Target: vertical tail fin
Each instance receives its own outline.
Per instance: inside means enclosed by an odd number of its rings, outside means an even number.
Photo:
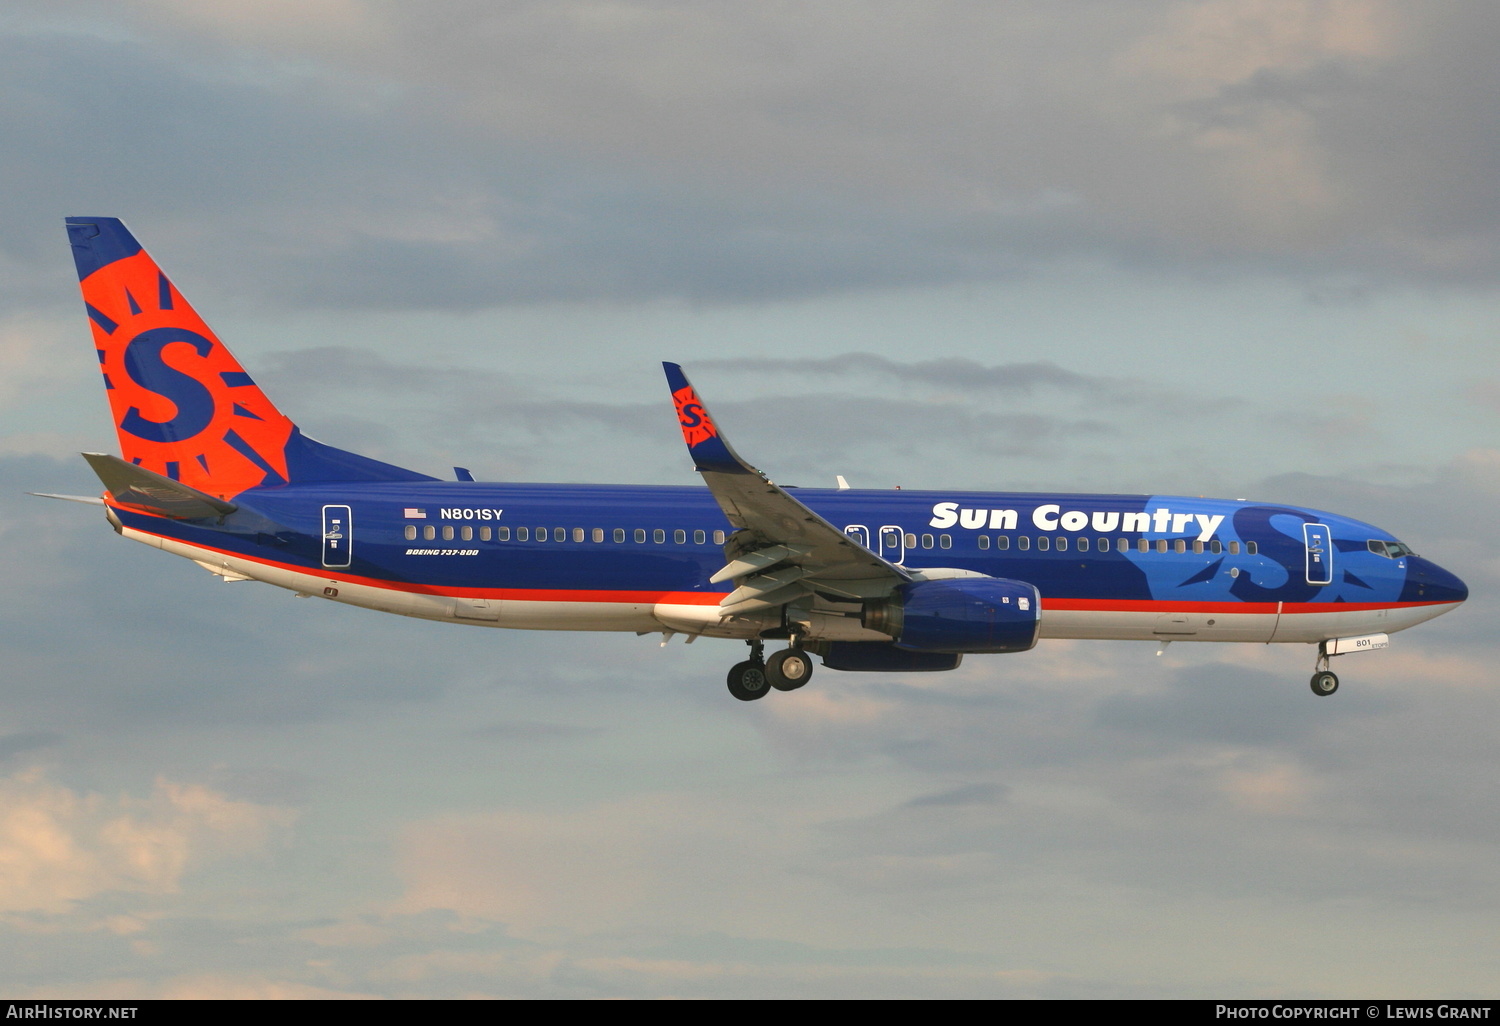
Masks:
[[[292,421],[280,412],[118,219],[103,217],[69,217],[66,225],[124,459],[225,501],[250,488],[302,481],[427,480],[432,478],[327,446],[303,436]]]

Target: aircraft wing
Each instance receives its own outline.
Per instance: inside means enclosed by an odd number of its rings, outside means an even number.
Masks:
[[[906,570],[881,558],[839,530],[744,460],[728,444],[678,364],[663,363],[686,443],[697,469],[735,530],[724,547],[728,563],[710,579],[715,583],[732,579],[739,585],[719,605],[725,616],[775,607],[818,592],[847,601],[881,597],[912,577]]]

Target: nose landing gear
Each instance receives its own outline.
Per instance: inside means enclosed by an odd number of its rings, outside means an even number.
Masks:
[[[1315,667],[1315,672],[1310,679],[1310,686],[1313,693],[1321,697],[1326,697],[1335,693],[1339,686],[1339,679],[1329,668],[1330,655],[1327,641],[1319,643],[1319,654]]]
[[[1312,692],[1321,697],[1329,696],[1336,692],[1339,686],[1338,676],[1330,671],[1323,670],[1315,673],[1311,679],[1310,684]]]

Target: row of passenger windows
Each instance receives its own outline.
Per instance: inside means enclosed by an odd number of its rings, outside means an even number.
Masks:
[[[438,525],[422,525],[420,535],[423,540],[497,541],[544,542],[582,542],[605,543],[607,535],[605,529],[526,527],[507,527]],[[1157,539],[1114,539],[1097,538],[1097,550],[1127,552],[1134,548],[1137,552],[1222,553],[1227,546],[1219,540]],[[1065,536],[1032,538],[1024,535],[1014,538],[1016,550],[1067,551],[1071,543],[1080,552],[1091,551],[1091,538]],[[667,544],[668,532],[663,529],[632,529],[615,528],[607,534],[613,543],[626,543],[627,539],[637,544]],[[907,549],[952,548],[953,538],[948,534],[905,534],[904,543]],[[1011,548],[1012,540],[1008,535],[978,535],[977,546],[982,550],[994,549],[1003,551]],[[689,531],[677,529],[671,532],[672,544],[688,544]],[[691,533],[693,545],[708,544],[708,532],[694,529]],[[403,531],[407,541],[418,540],[418,525],[408,524]],[[723,529],[712,531],[713,544],[722,545],[726,539]],[[1241,550],[1241,542],[1231,541],[1227,543],[1228,554],[1237,555]],[[1243,551],[1251,555],[1257,554],[1257,543],[1247,542]]]
[[[1132,539],[1122,537],[1115,539],[1101,537],[1096,540],[1098,552],[1107,552],[1112,548],[1121,553],[1129,552],[1133,547],[1138,553],[1159,552],[1222,554],[1226,548],[1229,554],[1236,555],[1241,553],[1241,542],[1232,540],[1226,544],[1215,538],[1206,543],[1197,539],[1157,539],[1137,538],[1132,546]],[[1054,538],[1040,536],[1033,539],[1025,535],[1015,538],[1015,548],[1024,552],[1034,547],[1039,551],[1067,551],[1071,543],[1080,552],[1089,552],[1094,543],[1087,537],[1058,536]],[[994,549],[1005,550],[1011,548],[1011,538],[1007,535],[996,535],[993,542]],[[992,548],[989,535],[979,535],[977,539],[978,548],[984,550]],[[1253,556],[1259,552],[1257,542],[1244,542],[1244,552]],[[921,548],[933,548],[933,535],[923,534],[921,538]],[[939,535],[937,541],[940,548],[951,548],[950,535]],[[917,538],[909,533],[906,537],[907,548],[913,547]]]
[[[512,528],[507,526],[493,528],[486,526],[423,525],[420,529],[422,540],[466,541],[511,541],[513,536]],[[582,542],[605,543],[607,530],[600,528],[529,528],[524,526],[513,529],[516,541],[557,542]],[[613,543],[625,543],[629,537],[634,543],[643,544],[649,540],[656,544],[667,544],[668,532],[663,529],[648,530],[637,528],[630,532],[616,527],[608,534]],[[689,531],[678,529],[671,532],[672,543],[680,545],[688,543]],[[691,533],[693,545],[703,545],[708,543],[708,531],[696,530]],[[407,541],[418,540],[418,525],[407,524],[403,535]],[[712,536],[714,545],[723,545],[726,536],[724,530],[714,530]]]

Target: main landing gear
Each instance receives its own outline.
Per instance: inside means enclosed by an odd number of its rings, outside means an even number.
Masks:
[[[1339,680],[1336,674],[1329,669],[1329,655],[1327,651],[1327,642],[1319,643],[1319,655],[1317,660],[1315,672],[1311,677],[1310,686],[1313,693],[1321,697],[1329,696],[1335,693],[1339,686]]]
[[[813,664],[808,653],[795,644],[771,656],[769,660],[764,659],[764,643],[758,639],[750,642],[751,658],[732,667],[728,673],[727,686],[732,696],[742,701],[752,701],[763,697],[771,690],[790,691],[804,686],[812,675]]]

